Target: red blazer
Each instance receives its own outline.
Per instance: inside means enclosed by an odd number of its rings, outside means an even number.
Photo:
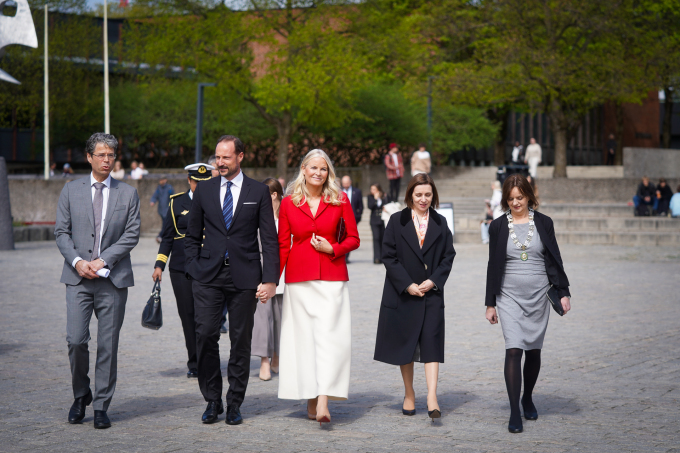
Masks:
[[[348,272],[344,255],[358,248],[360,244],[357,227],[352,208],[345,194],[341,192],[340,197],[342,204],[338,206],[328,204],[321,200],[315,218],[307,203],[303,202],[299,207],[294,205],[290,197],[284,198],[280,206],[278,230],[281,272],[286,268],[285,280],[287,284],[314,280],[337,281],[349,281]],[[333,255],[318,251],[313,248],[310,242],[313,233],[328,240],[334,251]],[[347,236],[341,243],[337,243],[337,226],[341,215],[345,221]]]

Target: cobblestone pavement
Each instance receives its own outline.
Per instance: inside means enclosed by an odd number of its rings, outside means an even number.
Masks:
[[[525,433],[513,436],[506,429],[509,413],[502,371],[504,347],[500,326],[490,326],[484,318],[483,296],[486,265],[486,246],[461,244],[446,289],[446,363],[440,367],[439,401],[444,415],[436,424],[427,420],[423,366],[416,367],[417,416],[401,416],[402,386],[398,368],[372,361],[384,268],[371,264],[370,237],[353,256],[350,266],[353,331],[352,375],[349,401],[331,403],[333,423],[324,428],[306,419],[304,402],[277,400],[278,376],[266,383],[257,378],[259,359],[251,360],[251,380],[242,410],[246,423],[234,428],[223,423],[204,425],[199,422],[205,406],[196,381],[185,378],[185,355],[180,325],[167,272],[163,287],[165,325],[157,332],[140,327],[140,315],[151,288],[151,271],[158,247],[152,239],[144,238],[132,254],[137,285],[130,291],[120,344],[118,385],[109,412],[113,427],[107,430],[93,430],[91,406],[82,425],[69,425],[66,420],[72,398],[65,334],[65,289],[59,282],[62,259],[54,242],[19,243],[16,251],[0,253],[0,451],[136,451],[275,452],[508,451],[663,452],[680,451],[680,297],[677,289],[680,273],[680,248],[649,248],[564,246],[563,254],[572,285],[574,311],[562,319],[552,316],[545,343],[542,370],[534,397],[541,418],[525,424]],[[222,363],[225,376],[229,341],[222,338]],[[96,323],[93,317],[91,351],[95,351]]]

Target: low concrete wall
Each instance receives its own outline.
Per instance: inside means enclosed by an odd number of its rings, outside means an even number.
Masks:
[[[637,148],[627,147],[623,149],[624,178],[640,178],[645,175],[653,179],[662,178],[680,178],[680,150],[676,149]]]
[[[640,182],[640,178],[623,178],[617,179],[537,179],[539,198],[544,201],[563,202],[584,202],[588,203],[609,202],[626,202],[631,201],[636,192]],[[680,177],[666,180],[674,192],[680,182]],[[655,184],[659,181],[651,180]]]

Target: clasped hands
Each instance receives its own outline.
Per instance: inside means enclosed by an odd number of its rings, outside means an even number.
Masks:
[[[256,298],[260,300],[261,303],[266,304],[267,301],[276,295],[276,285],[273,283],[260,283],[257,288],[256,294]]]
[[[412,283],[407,289],[407,291],[410,295],[420,297],[424,297],[426,292],[427,292],[434,288],[435,284],[429,278],[419,285]]]
[[[89,279],[99,278],[99,276],[95,273],[104,267],[104,262],[98,259],[89,262],[82,259],[76,263],[75,268],[80,276],[84,278]]]

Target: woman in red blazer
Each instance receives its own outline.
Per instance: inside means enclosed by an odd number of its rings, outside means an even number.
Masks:
[[[279,217],[279,238],[281,271],[286,270],[281,326],[279,399],[308,399],[308,418],[322,422],[330,422],[328,399],[348,399],[351,351],[351,322],[347,271],[345,255],[359,247],[359,238],[355,219],[349,200],[336,184],[334,170],[330,159],[324,151],[316,149],[309,152],[303,160],[298,176],[288,187],[288,196],[282,200]],[[338,230],[343,218],[346,237],[338,243]]]

